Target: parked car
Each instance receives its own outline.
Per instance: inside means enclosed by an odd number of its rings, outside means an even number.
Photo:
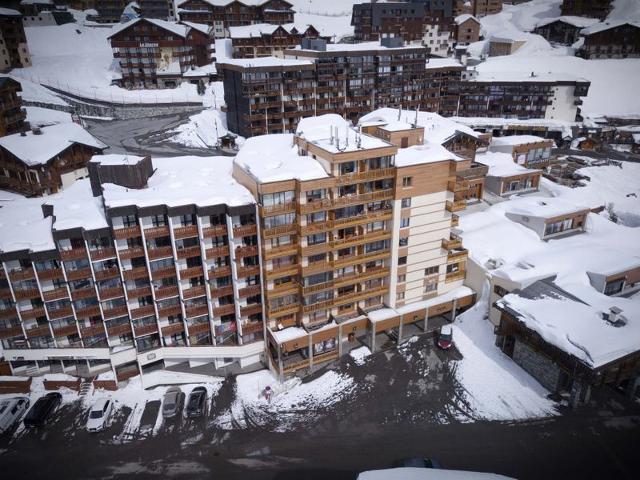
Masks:
[[[97,432],[103,430],[107,425],[113,409],[113,401],[107,398],[97,398],[90,409],[86,427],[89,432]]]
[[[438,347],[444,350],[449,350],[453,346],[453,342],[452,329],[451,325],[443,325],[440,330],[437,343]]]
[[[174,417],[177,413],[181,411],[182,403],[183,399],[181,390],[177,387],[171,387],[165,393],[163,401],[162,414],[164,418]]]
[[[204,387],[197,387],[192,390],[189,396],[186,408],[186,418],[196,418],[204,415],[206,410],[206,406],[207,392]]]
[[[438,469],[442,469],[442,465],[438,461],[434,459],[424,458],[408,458],[394,461],[392,465],[395,468],[402,468],[406,467],[421,468]]]
[[[14,397],[0,400],[0,434],[1,434],[9,430],[27,410],[30,402],[28,397]]]
[[[40,398],[35,402],[24,418],[23,422],[26,427],[42,427],[53,412],[62,401],[62,395],[57,392],[51,392]]]

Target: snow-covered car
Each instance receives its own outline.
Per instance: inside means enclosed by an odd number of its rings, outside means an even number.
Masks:
[[[88,432],[98,432],[104,429],[108,425],[108,421],[112,412],[113,406],[112,400],[105,398],[98,398],[93,404],[90,409],[86,427]]]
[[[437,343],[438,347],[444,350],[449,350],[453,346],[452,329],[451,325],[443,325],[440,330]]]
[[[162,410],[162,414],[164,418],[169,418],[175,416],[181,409],[183,398],[181,390],[177,387],[170,387],[166,392],[164,396]]]
[[[10,429],[28,409],[30,403],[28,397],[15,397],[13,398],[7,398],[0,401],[0,435]]]
[[[206,412],[206,406],[207,392],[204,387],[197,387],[192,390],[189,396],[187,404],[185,413],[187,418],[195,418],[203,416]]]

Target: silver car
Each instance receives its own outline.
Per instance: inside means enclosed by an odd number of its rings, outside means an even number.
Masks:
[[[174,416],[180,412],[182,408],[183,396],[181,390],[177,387],[171,387],[165,393],[163,401],[162,414],[164,418],[169,418]]]
[[[30,402],[28,397],[14,397],[0,400],[0,435],[10,429],[27,410],[29,406]]]

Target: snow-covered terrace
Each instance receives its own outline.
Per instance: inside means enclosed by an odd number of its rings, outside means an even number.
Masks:
[[[476,155],[476,161],[488,166],[489,168],[487,176],[500,177],[506,177],[535,172],[539,172],[540,170],[527,168],[514,162],[511,154],[499,152],[485,152]]]

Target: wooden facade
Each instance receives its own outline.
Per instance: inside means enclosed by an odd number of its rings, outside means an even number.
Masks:
[[[608,28],[591,33],[583,32],[584,40],[583,44],[577,52],[577,55],[586,59],[636,58],[640,56],[640,23],[636,22],[619,22]]]
[[[26,112],[22,107],[22,101],[18,93],[22,91],[20,83],[8,77],[0,77],[0,137],[28,130],[30,125],[26,122]]]
[[[276,56],[285,50],[294,48],[302,44],[304,38],[314,39],[319,38],[323,38],[329,42],[329,37],[322,37],[316,28],[309,24],[307,29],[303,31],[298,31],[294,26],[280,26],[271,32],[258,32],[254,34],[246,35],[234,35],[233,29],[230,36],[232,44],[233,58],[252,58],[272,56]]]
[[[612,0],[563,0],[561,7],[561,14],[569,16],[580,16],[604,19],[611,9]]]

